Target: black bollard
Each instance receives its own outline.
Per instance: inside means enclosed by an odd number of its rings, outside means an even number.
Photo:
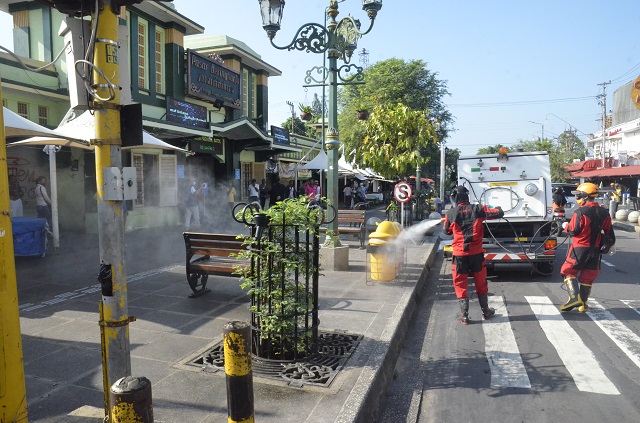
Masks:
[[[228,418],[228,423],[254,423],[254,401],[252,377],[251,344],[251,329],[248,322],[233,321],[225,324],[223,329],[224,341],[224,358],[227,390]]]
[[[154,423],[151,389],[151,383],[147,378],[127,376],[120,379],[113,384],[110,390],[110,423]]]

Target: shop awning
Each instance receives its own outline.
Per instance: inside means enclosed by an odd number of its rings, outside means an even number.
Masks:
[[[567,165],[565,169],[569,172],[573,172],[582,171],[585,163],[587,162],[585,161],[577,161],[579,162],[574,162],[568,165]]]
[[[230,122],[210,125],[214,135],[221,136],[233,140],[247,140],[258,139],[268,143],[269,139],[266,133],[262,131],[259,127],[249,120],[245,118],[241,118]]]
[[[572,175],[573,177],[586,178],[595,178],[618,177],[640,177],[640,165],[634,165],[632,166],[627,166],[611,168],[607,168],[591,170],[574,173]]]
[[[184,138],[189,138],[203,136],[210,137],[212,132],[208,129],[185,126],[162,120],[145,117],[142,123],[145,130],[157,136],[160,136],[165,139]]]

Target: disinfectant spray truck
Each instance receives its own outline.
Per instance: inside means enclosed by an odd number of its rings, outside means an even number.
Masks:
[[[556,237],[552,234],[551,225],[553,211],[552,202],[552,188],[549,156],[547,152],[517,152],[507,153],[503,147],[498,154],[490,154],[467,156],[461,156],[458,161],[458,182],[469,190],[470,202],[495,207],[500,206],[504,212],[504,219],[485,221],[483,246],[485,250],[485,258],[488,271],[502,264],[527,264],[542,274],[550,274],[553,270],[557,241]]]

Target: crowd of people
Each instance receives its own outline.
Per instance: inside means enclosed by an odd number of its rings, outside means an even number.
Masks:
[[[182,189],[179,196],[179,205],[182,212],[185,230],[195,230],[200,229],[207,225],[205,214],[205,204],[213,201],[211,213],[206,213],[208,217],[215,212],[217,203],[211,197],[217,195],[226,195],[226,206],[225,213],[231,214],[235,206],[240,200],[238,191],[233,183],[227,182],[217,184],[212,192],[208,192],[208,186],[206,182],[199,182],[193,178],[187,188]],[[263,210],[285,199],[294,199],[305,196],[315,201],[321,200],[322,194],[322,189],[317,179],[310,179],[300,183],[296,186],[293,180],[288,181],[286,185],[281,182],[279,176],[273,176],[268,184],[265,178],[258,183],[256,179],[251,179],[246,188],[246,194],[248,198],[248,202],[257,205]]]
[[[34,193],[35,199],[37,217],[46,219],[49,228],[52,228],[52,210],[51,212],[52,203],[46,187],[47,179],[43,176],[38,176],[35,181]],[[24,217],[24,202],[25,193],[16,175],[10,174],[8,178],[9,185],[10,207],[11,218]]]

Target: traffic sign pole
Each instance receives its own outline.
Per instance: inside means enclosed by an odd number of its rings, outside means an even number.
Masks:
[[[401,203],[401,225],[404,229],[405,225],[405,209],[404,204],[410,200],[412,196],[412,189],[410,185],[406,182],[399,182],[394,188],[394,196],[395,200]]]

